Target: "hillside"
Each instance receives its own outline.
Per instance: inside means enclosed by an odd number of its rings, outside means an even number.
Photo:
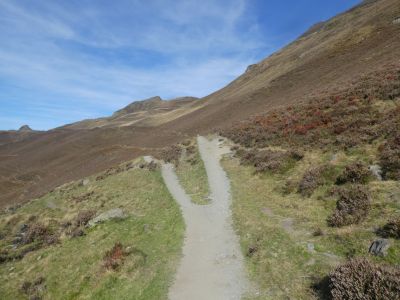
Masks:
[[[334,300],[400,300],[400,0],[368,0],[329,20],[317,23],[293,42],[264,60],[249,66],[245,72],[227,86],[204,98],[184,97],[168,100],[157,96],[130,104],[107,117],[85,120],[43,132],[23,126],[18,130],[0,132],[0,299],[74,299],[201,300],[205,299],[266,300],[289,299]]]
[[[145,153],[155,154],[164,147],[200,133],[207,133],[230,127],[233,122],[244,120],[253,115],[284,105],[295,104],[313,94],[318,94],[322,89],[333,93],[340,85],[388,64],[398,62],[400,58],[399,47],[400,25],[395,21],[400,14],[400,7],[397,0],[382,0],[378,1],[366,1],[347,12],[315,26],[291,44],[262,61],[249,67],[245,73],[224,88],[204,98],[194,101],[178,101],[164,104],[159,107],[160,99],[153,101],[156,106],[144,106],[138,111],[129,106],[115,115],[108,118],[80,122],[38,134],[13,143],[0,146],[0,157],[8,157],[0,162],[0,181],[1,191],[0,202],[2,206],[17,204],[42,194],[63,183],[89,175],[126,160],[131,159]]]
[[[38,133],[38,131],[35,131],[31,129],[28,125],[24,125],[18,130],[0,130],[0,146],[3,145],[10,143],[17,142],[15,141],[20,141],[26,138]]]

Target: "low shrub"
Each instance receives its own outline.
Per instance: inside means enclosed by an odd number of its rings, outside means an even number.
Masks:
[[[302,178],[299,183],[298,188],[298,192],[304,197],[310,197],[312,194],[318,187],[330,182],[333,178],[334,174],[334,170],[332,166],[326,164],[316,167],[312,168],[308,170],[304,173]]]
[[[108,169],[104,172],[96,177],[95,180],[98,181],[103,180],[110,176],[115,175],[128,170],[132,168],[132,164],[130,163],[126,164],[113,167],[112,167]]]
[[[329,226],[336,227],[340,227],[352,224],[357,224],[361,222],[367,216],[370,209],[370,195],[369,191],[365,186],[359,185],[350,185],[350,186],[339,189],[337,191],[339,195],[339,199],[336,205],[336,209],[333,214],[329,217],[327,221]]]
[[[68,233],[71,237],[72,238],[80,237],[85,235],[84,229],[81,227],[75,227],[71,228],[68,232]]]
[[[366,259],[353,259],[339,266],[328,275],[324,282],[325,297],[328,299],[337,300],[371,300],[375,299],[388,300],[400,299],[400,269],[397,267],[393,267],[385,265],[380,265],[372,262]]]
[[[368,167],[364,163],[360,162],[355,162],[346,166],[344,170],[340,176],[336,179],[336,184],[341,185],[339,184],[351,183],[355,183],[364,184],[368,183],[371,179],[371,173]]]
[[[43,294],[45,287],[45,279],[44,277],[40,277],[38,278],[32,282],[28,281],[24,281],[21,286],[21,290],[24,294],[28,296],[30,300],[34,300],[33,299],[37,300],[42,299],[41,295]]]
[[[236,151],[236,156],[240,157],[241,163],[247,165],[251,165],[255,167],[257,173],[262,173],[268,171],[275,173],[284,171],[288,169],[294,162],[299,160],[303,158],[303,155],[299,152],[282,151],[266,150],[254,150],[256,149],[246,150],[240,149]]]
[[[400,239],[400,217],[397,217],[399,218],[390,221],[386,224],[377,230],[377,234],[385,238],[391,238]]]
[[[39,243],[43,243],[49,245],[53,244],[58,242],[58,236],[54,233],[46,226],[40,223],[35,223],[28,226],[26,232],[23,236],[22,240],[23,244],[29,244],[35,242]]]
[[[91,219],[96,215],[96,211],[92,210],[82,210],[84,211],[80,211],[76,217],[74,223],[76,227],[82,226],[86,226]]]
[[[80,211],[73,221],[65,221],[62,225],[62,227],[66,230],[66,234],[72,238],[80,237],[85,235],[85,233],[84,229],[91,219],[96,215],[96,211],[94,210],[82,210],[84,211]]]
[[[154,171],[156,170],[158,166],[156,162],[152,161],[144,163],[143,163],[139,165],[139,168],[144,169],[146,169],[150,171]]]
[[[115,243],[112,249],[107,251],[103,257],[104,267],[107,269],[117,270],[123,263],[125,258],[129,253],[125,251],[122,244],[118,242],[116,243]]]
[[[161,151],[161,159],[168,163],[172,163],[176,165],[178,165],[182,154],[182,148],[177,145],[173,145],[169,147],[168,147]]]
[[[400,180],[400,132],[395,137],[391,138],[384,143],[379,149],[379,154],[380,164],[382,168],[383,176],[385,179]]]
[[[77,196],[72,197],[72,200],[78,203],[81,202],[89,200],[94,194],[94,191],[90,191],[92,192],[88,192]]]

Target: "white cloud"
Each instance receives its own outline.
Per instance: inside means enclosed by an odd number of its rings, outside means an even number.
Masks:
[[[4,39],[0,46],[0,81],[2,77],[15,86],[26,87],[36,91],[36,97],[25,99],[13,89],[13,98],[33,107],[40,102],[43,109],[35,109],[35,116],[49,118],[49,127],[56,123],[69,122],[90,114],[88,110],[93,109],[94,115],[115,110],[135,99],[141,99],[155,95],[167,98],[186,95],[204,96],[218,89],[243,72],[246,66],[255,60],[254,51],[264,46],[257,30],[257,24],[246,16],[246,4],[245,0],[219,1],[204,0],[148,1],[134,1],[122,0],[117,2],[103,1],[38,1],[28,7],[27,2],[0,0],[0,33]],[[9,91],[0,84],[0,104],[7,106]],[[61,111],[49,117],[47,108]],[[77,105],[82,106],[82,114],[76,113]],[[69,115],[65,112],[69,105],[72,109]],[[28,113],[30,119],[23,123],[29,123],[34,117]],[[58,97],[50,99],[51,94]]]

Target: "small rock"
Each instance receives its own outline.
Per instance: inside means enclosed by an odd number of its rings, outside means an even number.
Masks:
[[[385,256],[387,255],[387,251],[390,245],[389,240],[385,239],[376,239],[371,245],[369,249],[369,253],[370,253],[377,256]]]
[[[314,253],[315,252],[315,248],[313,243],[307,243],[307,249],[309,253]]]
[[[22,224],[19,229],[19,232],[23,233],[21,232],[26,232],[27,228],[28,230],[28,225],[26,224]]]
[[[48,200],[47,202],[46,200],[46,207],[52,209],[56,209],[57,207],[57,206],[52,200]]]
[[[270,209],[266,207],[265,207],[261,209],[261,212],[267,216],[269,217],[273,217],[274,215],[271,209]]]
[[[312,258],[304,265],[309,266],[311,266],[315,264],[316,260],[313,258]]]
[[[281,224],[284,230],[288,233],[292,233],[293,231],[293,219],[291,218],[287,218],[283,220]]]
[[[337,155],[336,153],[332,155],[330,161],[330,162],[334,163],[337,162],[338,158],[338,153]]]
[[[393,24],[400,24],[400,17],[396,18],[393,20]]]
[[[372,174],[379,180],[382,181],[382,170],[380,166],[378,165],[372,165],[368,167],[370,168],[369,169]]]
[[[115,208],[117,209],[112,209],[99,215],[93,219],[89,221],[88,226],[91,227],[99,223],[112,219],[120,219],[125,217],[123,210],[119,208]]]
[[[90,180],[86,178],[84,179],[82,179],[79,184],[79,186],[85,186],[89,184],[90,182]]]
[[[146,163],[150,163],[153,162],[153,158],[150,156],[144,156],[143,158]]]

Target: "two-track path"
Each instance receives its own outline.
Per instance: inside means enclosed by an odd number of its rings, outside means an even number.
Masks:
[[[180,204],[186,225],[186,230],[183,251],[183,256],[178,269],[174,283],[171,287],[169,293],[170,300],[238,300],[250,288],[245,272],[242,254],[240,250],[238,239],[233,229],[230,207],[231,200],[230,193],[230,183],[220,164],[220,158],[224,151],[217,139],[209,140],[203,137],[198,137],[198,144],[201,157],[204,162],[207,173],[211,195],[211,203],[207,205],[196,205],[191,202],[190,198],[181,186],[171,164],[163,164],[162,169],[162,174],[165,182],[170,192],[176,200]]]

